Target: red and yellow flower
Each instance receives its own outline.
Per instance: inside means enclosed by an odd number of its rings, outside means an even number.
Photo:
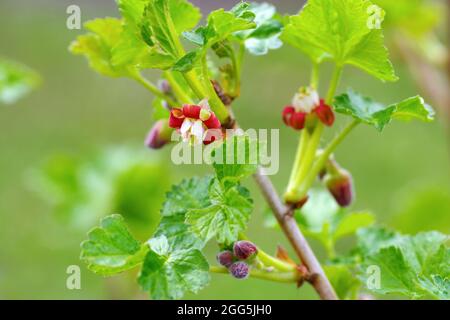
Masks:
[[[221,123],[206,103],[200,103],[200,105],[185,105],[181,108],[173,108],[170,113],[169,126],[179,131],[184,141],[188,141],[194,144],[202,143],[206,145],[222,138]]]

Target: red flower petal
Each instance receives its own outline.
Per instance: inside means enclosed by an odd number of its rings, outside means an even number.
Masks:
[[[321,122],[328,126],[332,126],[335,120],[335,116],[331,107],[325,104],[324,100],[321,100],[319,106],[314,109],[314,111],[317,115]]]
[[[203,109],[199,106],[193,105],[184,105],[183,108],[183,112],[184,116],[188,118],[199,119],[201,109]]]
[[[204,121],[203,122],[205,126],[209,129],[219,129],[221,128],[221,124],[220,122],[214,113],[211,112],[211,114],[210,118]]]
[[[291,117],[289,123],[289,125],[293,128],[297,130],[301,130],[305,127],[306,113],[302,112],[295,112]]]
[[[283,120],[286,125],[290,126],[290,120],[292,116],[295,112],[295,108],[292,106],[288,106],[286,107],[285,107],[282,114]]]
[[[214,141],[221,140],[223,135],[222,134],[222,130],[218,129],[208,129],[205,134],[203,143],[205,144],[203,145],[208,145],[214,142]]]
[[[169,126],[172,128],[179,129],[181,126],[185,118],[182,110],[178,108],[175,108],[171,110],[169,121]]]

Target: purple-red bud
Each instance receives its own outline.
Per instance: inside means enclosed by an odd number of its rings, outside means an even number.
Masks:
[[[247,263],[240,261],[241,262],[236,262],[231,265],[229,269],[231,275],[237,279],[246,279],[249,275],[249,267]]]
[[[248,241],[236,241],[233,247],[234,256],[240,260],[246,260],[251,258],[255,256],[258,252],[258,250],[256,246],[252,243]]]
[[[327,174],[324,179],[325,184],[330,192],[333,196],[338,204],[342,207],[346,207],[350,206],[354,199],[353,180],[351,175],[347,170],[340,169],[337,173],[331,174]]]
[[[170,142],[172,129],[168,125],[168,120],[158,120],[152,128],[149,133],[145,141],[146,146],[152,149],[159,149],[166,145],[166,144]]]
[[[167,80],[163,79],[162,79],[158,81],[158,86],[159,90],[165,94],[170,95],[172,93],[172,89],[170,84]]]
[[[234,261],[234,257],[232,252],[230,251],[224,251],[219,253],[218,253],[216,257],[219,264],[227,268],[228,268],[232,265]]]

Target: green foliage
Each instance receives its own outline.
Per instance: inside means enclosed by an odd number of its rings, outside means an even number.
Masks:
[[[157,159],[144,150],[140,151],[126,148],[113,148],[100,152],[85,161],[74,156],[64,155],[54,156],[43,165],[42,169],[34,174],[31,181],[33,189],[47,201],[51,204],[60,220],[77,229],[85,229],[91,227],[101,217],[112,212],[121,213],[139,237],[145,237],[155,229],[159,220],[159,209],[169,182],[167,168]]]
[[[229,138],[222,144],[215,149],[212,155],[213,159],[213,166],[218,179],[225,183],[230,182],[235,183],[252,174],[255,173],[258,167],[259,159],[258,155],[262,146],[256,141],[247,136],[234,136]]]
[[[122,31],[122,23],[119,19],[113,18],[106,18],[102,19],[97,19],[86,22],[84,26],[90,33],[78,37],[71,45],[70,50],[73,54],[84,55],[88,60],[91,68],[103,75],[113,77],[129,76],[132,71],[128,65],[114,67],[112,62],[113,54],[113,49],[119,42]]]
[[[156,46],[166,54],[170,55],[173,59],[177,59],[184,53],[180,46],[179,41],[177,37],[183,32],[192,28],[197,24],[201,17],[200,10],[185,0],[171,0],[167,1],[161,0],[148,0],[146,5],[141,27],[141,33],[144,37],[148,45]]]
[[[420,233],[415,236],[408,236],[380,229],[373,228],[361,230],[358,234],[360,254],[363,256],[362,270],[366,270],[370,266],[375,265],[380,268],[381,282],[379,288],[373,289],[374,292],[384,294],[400,294],[415,299],[425,297],[433,297],[439,299],[450,299],[450,249],[448,245],[448,236],[435,232]],[[368,281],[368,275],[362,271],[361,276],[364,281]]]
[[[358,293],[360,289],[361,285],[360,281],[357,279],[351,271],[348,265],[341,265],[337,264],[335,265],[325,265],[324,270],[339,298],[343,300],[352,300],[357,299]]]
[[[118,215],[113,215],[102,219],[100,227],[96,227],[88,233],[88,240],[84,241],[81,245],[82,250],[81,255],[81,259],[87,263],[90,270],[98,274],[105,276],[110,276],[133,268],[141,264],[148,249],[147,245],[142,245],[136,240],[133,237],[128,230],[122,216]]]
[[[326,190],[312,190],[309,194],[309,200],[296,216],[298,222],[302,230],[306,235],[319,241],[323,244],[331,258],[335,256],[334,248],[337,241],[345,237],[354,235],[358,229],[372,225],[375,221],[375,217],[371,213],[365,212],[356,212],[348,213],[346,210],[339,207],[332,196]]]
[[[349,115],[356,119],[373,126],[381,132],[393,119],[398,120],[407,121],[413,119],[415,119],[428,122],[434,120],[434,112],[432,108],[424,102],[423,98],[419,96],[409,98],[398,103],[392,104],[386,107],[381,104],[350,90],[349,92],[335,98],[334,107],[337,112]]]
[[[10,104],[14,103],[24,96],[28,94],[38,86],[40,82],[40,78],[34,71],[23,65],[0,57],[0,104]]]
[[[195,293],[204,287],[209,283],[209,264],[199,250],[189,246],[181,239],[175,242],[169,243],[166,237],[163,235],[149,240],[149,245],[151,249],[146,256],[138,281],[145,291],[149,291],[153,299],[178,299],[182,297],[186,291]]]
[[[256,25],[253,21],[255,17],[254,13],[249,10],[249,5],[246,3],[240,3],[229,11],[221,9],[211,12],[208,18],[206,26],[201,26],[194,31],[184,33],[184,37],[188,40],[198,45],[208,48],[212,47],[215,44],[229,39],[234,33],[250,29],[254,29]]]
[[[271,50],[279,49],[283,44],[279,38],[283,27],[283,25],[277,18],[276,7],[268,3],[251,3],[247,9],[255,15],[254,21],[256,25],[256,29],[241,31],[235,34],[235,36],[243,41],[248,52],[254,55],[265,55]]]
[[[184,31],[193,28],[201,18],[200,10],[185,0],[172,0],[168,1],[156,0],[119,0],[118,5],[123,18],[119,19],[112,18],[96,19],[86,23],[85,27],[90,33],[78,37],[76,41],[69,47],[72,53],[86,56],[92,68],[105,76],[118,77],[135,77],[138,71],[145,69],[169,69],[184,54],[177,37]],[[171,20],[166,18],[171,16]],[[173,26],[170,21],[174,22]]]
[[[187,180],[183,180],[180,184],[173,186],[171,191],[167,193],[161,214],[164,216],[170,216],[178,214],[184,214],[191,209],[201,208],[209,204],[208,193],[209,187],[213,179],[214,178],[207,176],[209,177],[199,178],[195,177]]]
[[[333,59],[337,65],[351,64],[384,81],[397,81],[392,64],[389,60],[388,53],[383,43],[383,35],[381,29],[369,28],[370,14],[369,7],[373,4],[369,1],[365,0],[336,1],[332,0],[310,0],[298,15],[291,17],[282,35],[282,40],[297,48],[309,56],[315,63],[319,63],[326,59]]]
[[[218,180],[214,180],[209,189],[208,193],[210,202],[209,206],[202,208],[189,210],[187,214],[187,223],[191,225],[191,230],[202,239],[207,241],[215,237],[219,243],[231,244],[237,240],[239,232],[245,230],[253,208],[253,202],[250,197],[248,190],[243,187],[238,185],[231,187],[225,188]]]

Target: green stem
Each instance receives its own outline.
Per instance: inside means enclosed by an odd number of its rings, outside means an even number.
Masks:
[[[271,272],[254,269],[252,269],[249,276],[253,278],[261,279],[266,280],[283,283],[297,283],[300,279],[300,275],[296,272],[287,272],[283,273],[275,272]],[[229,272],[225,267],[220,267],[210,266],[210,272],[214,273],[223,274],[229,274]]]
[[[180,40],[174,23],[170,14],[169,6],[168,1],[164,1],[163,4],[164,16],[166,20],[167,25],[170,36],[169,38],[171,41],[177,53],[178,57],[179,58],[183,57],[186,53],[182,44]]]
[[[271,266],[279,270],[280,271],[287,272],[291,272],[296,271],[296,266],[287,263],[283,261],[268,254],[261,250],[258,250],[258,252],[257,256],[262,263],[266,266]]]
[[[338,146],[348,135],[361,121],[354,120],[335,137],[323,151],[313,166],[305,180],[303,182],[299,191],[300,196],[306,193],[314,182],[316,178],[319,173],[323,168],[331,155],[335,150]]]
[[[319,64],[317,63],[313,63],[312,71],[311,76],[310,86],[316,90],[318,90],[319,80]]]
[[[166,101],[167,101],[168,104],[172,106],[176,106],[177,102],[175,101],[170,97],[165,94],[161,91],[152,83],[143,77],[140,73],[135,73],[132,77],[138,82],[142,85],[148,90],[156,96]]]
[[[207,63],[207,56],[205,52],[202,58],[202,73],[204,88],[206,88],[207,95],[209,99],[209,101],[211,108],[222,123],[229,119],[229,111],[218,96],[211,81],[209,74],[209,71]]]
[[[326,104],[330,105],[334,102],[333,101],[337,88],[338,85],[342,75],[343,67],[336,64],[330,84],[326,100]]]
[[[299,145],[297,149],[296,157],[295,158],[294,165],[291,172],[290,179],[288,184],[287,193],[291,193],[296,190],[295,189],[295,179],[298,173],[299,168],[302,160],[302,158],[306,150],[310,137],[308,130],[303,130],[303,131],[299,140]]]
[[[189,71],[191,72],[183,73],[183,75],[188,84],[191,88],[199,100],[205,99],[206,95],[204,92],[204,89],[202,85],[194,71]]]
[[[319,146],[322,134],[324,130],[324,125],[320,122],[318,122],[310,139],[307,149],[303,158],[299,169],[294,181],[293,187],[290,193],[286,194],[286,200],[289,202],[295,202],[301,200],[306,194],[299,194],[297,190],[301,184],[303,180],[307,175],[310,170],[315,158],[317,150]]]
[[[193,102],[191,98],[182,88],[176,79],[171,71],[166,71],[164,74],[165,77],[170,84],[177,99],[180,105],[181,104],[192,104]]]
[[[305,191],[305,186],[310,187],[312,183],[309,182],[311,176],[310,172],[314,164],[315,157],[320,144],[320,142],[324,129],[324,125],[320,122],[318,122],[315,128],[308,144],[307,149],[302,159],[297,173],[294,180],[285,196],[285,200],[288,202],[294,202],[299,201],[304,198],[308,190],[307,188]],[[332,103],[341,77],[343,68],[342,66],[336,65],[336,66],[331,79],[326,100],[327,105]],[[313,74],[317,72],[317,67],[313,67]],[[312,83],[313,85],[315,80],[313,75]],[[303,182],[307,178],[308,183]]]

